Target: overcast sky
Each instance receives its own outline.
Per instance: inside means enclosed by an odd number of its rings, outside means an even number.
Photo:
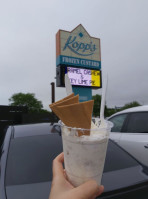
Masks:
[[[96,37],[101,39],[101,50],[102,68],[103,74],[108,73],[108,85],[107,98],[106,102],[108,107],[120,106],[133,101],[138,101],[141,105],[148,104],[148,15],[148,0],[76,0],[72,1],[68,0],[1,0],[0,3],[0,105],[9,105],[8,99],[15,93],[21,92],[26,93],[35,93],[36,98],[42,101],[45,109],[49,110],[48,106],[51,102],[51,82],[55,81],[56,70],[55,35],[59,29],[70,31],[74,29],[77,25],[82,24],[91,36]],[[56,101],[66,96],[65,88],[56,88]],[[97,90],[93,90],[93,94],[101,94],[101,89]]]

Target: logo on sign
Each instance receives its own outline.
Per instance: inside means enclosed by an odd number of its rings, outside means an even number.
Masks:
[[[64,52],[67,48],[69,49],[76,54],[83,56],[89,56],[94,54],[97,48],[96,49],[96,45],[91,42],[89,43],[85,43],[78,41],[78,37],[76,36],[69,36],[67,40],[63,49]],[[79,33],[79,35],[82,39],[83,36],[83,33]]]

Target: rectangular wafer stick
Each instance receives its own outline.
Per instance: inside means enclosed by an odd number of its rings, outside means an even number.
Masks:
[[[65,125],[71,127],[75,128],[90,129],[91,127],[91,122],[93,107],[94,102],[95,101],[91,100],[89,101],[78,103],[67,105],[57,106],[56,109],[58,112],[58,116]],[[80,129],[78,132],[78,136],[80,136],[84,135]],[[87,134],[84,134],[86,135],[90,135],[90,131],[88,130]]]
[[[74,93],[71,94],[64,98],[49,105],[50,108],[56,104],[63,101],[68,99],[74,96]]]
[[[65,99],[64,97],[64,99],[57,102],[53,104],[49,105],[52,111],[60,118],[60,113],[57,107],[60,106],[68,105],[72,104],[79,103],[79,95],[75,95],[77,96],[70,97]]]

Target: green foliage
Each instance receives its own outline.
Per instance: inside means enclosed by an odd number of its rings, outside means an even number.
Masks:
[[[23,94],[25,93],[15,93],[17,94],[13,94],[9,100],[10,101],[10,105],[13,106],[27,106],[28,108],[28,112],[30,113],[43,111],[42,107],[43,108],[42,102],[38,100],[35,98],[35,94],[31,93]]]
[[[101,96],[97,94],[94,96],[92,96],[92,98],[94,101],[93,114],[94,117],[100,116],[100,112],[101,102]],[[107,107],[105,104],[105,117],[107,114]]]
[[[94,117],[96,117],[100,115],[100,111],[101,101],[101,96],[97,94],[98,95],[92,96],[92,98],[94,101],[93,114]]]
[[[118,111],[114,108],[107,108],[105,113],[105,117],[108,117],[116,113]]]
[[[140,105],[137,101],[133,101],[133,102],[128,103],[123,106],[123,107],[119,109],[113,108],[107,108],[107,106],[105,106],[105,114],[104,112],[105,117],[108,117],[115,113],[123,110],[126,109],[138,106],[140,106]],[[101,100],[101,96],[97,94],[94,96],[92,96],[93,101],[94,100],[93,115],[95,117],[100,116],[100,112]]]
[[[120,110],[120,111],[123,110],[134,107],[135,107],[142,105],[137,102],[137,101],[133,101],[133,102],[125,104]]]
[[[107,114],[104,116],[108,117],[116,113],[117,112],[119,112],[126,109],[139,106],[142,105],[136,101],[134,101],[126,104],[122,107],[117,109],[116,107],[114,108],[109,109],[111,108],[107,108]]]
[[[51,114],[53,113],[45,109],[42,109],[41,108],[40,113],[47,113]]]

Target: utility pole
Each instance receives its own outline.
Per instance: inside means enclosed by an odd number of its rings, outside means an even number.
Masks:
[[[54,103],[55,101],[55,83],[53,82],[51,82],[51,102]]]
[[[51,82],[51,103],[54,103],[55,101],[55,83],[53,82]],[[58,119],[56,115],[52,112],[52,117],[51,124],[55,124],[53,123],[58,122],[59,119]]]

